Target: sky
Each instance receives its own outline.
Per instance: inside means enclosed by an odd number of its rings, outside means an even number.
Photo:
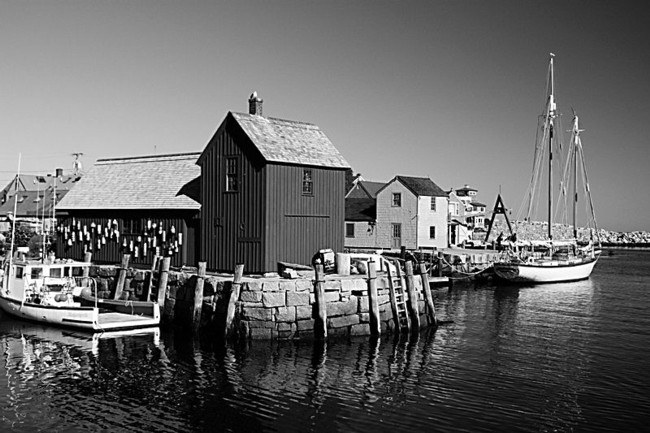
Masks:
[[[33,174],[53,173],[58,166],[69,172],[76,152],[87,170],[97,159],[201,151],[229,111],[247,112],[247,97],[255,90],[264,100],[264,115],[314,123],[322,129],[353,168],[367,180],[385,182],[397,175],[428,177],[445,190],[468,184],[479,190],[478,198],[491,209],[500,190],[505,205],[517,214],[531,176],[537,121],[545,102],[545,87],[549,53],[555,53],[556,94],[564,128],[570,128],[572,109],[580,116],[590,184],[599,227],[617,231],[650,230],[649,163],[650,107],[650,7],[639,1],[538,1],[516,0],[472,1],[286,1],[44,0],[0,1],[0,186],[8,184],[17,171],[19,154],[21,172]]]

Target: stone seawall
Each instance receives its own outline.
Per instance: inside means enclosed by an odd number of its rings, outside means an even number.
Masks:
[[[314,273],[306,272],[296,279],[243,277],[233,325],[239,337],[246,339],[310,339],[314,337],[315,312]],[[367,277],[363,275],[344,276],[327,274],[324,282],[328,335],[335,336],[370,335],[370,320]],[[170,271],[165,296],[165,304],[162,310],[163,322],[183,326],[190,325],[193,317],[194,297],[197,276],[189,273]],[[204,283],[201,322],[202,328],[211,328],[220,332],[223,327],[232,284],[232,276],[206,276]],[[129,268],[127,272],[125,285],[121,300],[144,300],[149,283],[150,272]],[[392,332],[394,328],[387,275],[380,272],[376,280],[382,333]],[[97,280],[99,297],[111,298],[114,294],[117,281],[118,269],[111,266],[92,266],[90,276]],[[418,299],[418,308],[422,325],[429,325],[424,310],[425,305],[420,277],[415,275],[414,281]],[[157,299],[157,282],[154,274],[152,299]]]

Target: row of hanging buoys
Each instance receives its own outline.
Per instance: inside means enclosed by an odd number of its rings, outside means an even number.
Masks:
[[[156,222],[148,219],[142,235],[138,235],[129,240],[123,235],[120,247],[123,251],[127,251],[133,254],[135,258],[147,255],[149,251],[154,251],[156,255],[172,255],[179,252],[183,242],[182,233],[177,231],[173,224],[166,230],[162,221]],[[59,225],[56,230],[62,234],[65,243],[69,248],[78,242],[83,242],[85,252],[95,249],[98,251],[110,241],[120,242],[120,236],[119,225],[117,219],[109,220],[106,224],[93,222],[88,225],[73,217],[69,225]]]

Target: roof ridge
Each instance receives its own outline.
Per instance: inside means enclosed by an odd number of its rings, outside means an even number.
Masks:
[[[95,165],[102,165],[106,163],[117,162],[133,162],[137,161],[142,162],[157,162],[163,160],[170,160],[189,159],[192,157],[198,157],[202,153],[197,151],[196,152],[176,153],[170,154],[150,155],[146,155],[129,157],[107,158],[97,159]]]
[[[242,115],[247,117],[251,119],[259,118],[279,122],[283,122],[295,124],[299,124],[308,126],[312,126],[320,129],[317,124],[310,122],[288,119],[279,118],[270,116],[263,116],[251,115],[250,113],[238,112],[232,112],[233,114]]]

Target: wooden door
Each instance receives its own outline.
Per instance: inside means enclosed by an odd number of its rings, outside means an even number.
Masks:
[[[392,226],[392,244],[391,248],[396,249],[400,249],[402,245],[401,223],[393,223]]]

